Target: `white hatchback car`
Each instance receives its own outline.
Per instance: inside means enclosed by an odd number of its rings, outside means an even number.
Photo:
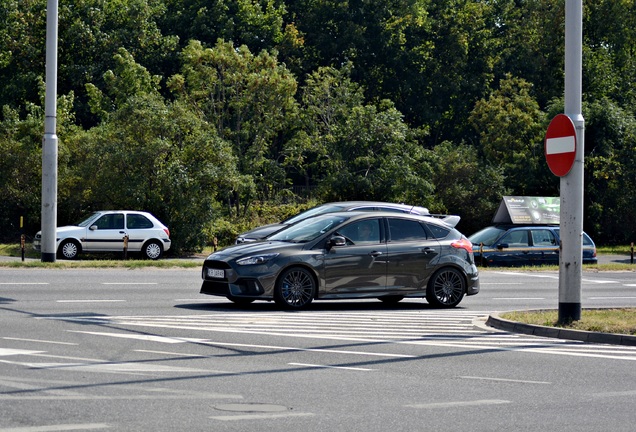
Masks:
[[[99,211],[95,212],[75,225],[60,227],[56,228],[56,245],[57,255],[63,259],[76,259],[79,253],[102,252],[122,252],[125,246],[124,241],[127,236],[127,251],[134,252],[140,252],[144,258],[155,260],[161,257],[165,251],[169,250],[171,243],[169,229],[150,213],[138,211],[122,210],[118,211]],[[33,245],[38,252],[41,248],[41,231],[36,234]]]

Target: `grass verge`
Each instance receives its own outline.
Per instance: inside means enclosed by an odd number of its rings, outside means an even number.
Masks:
[[[577,330],[607,333],[631,335],[636,335],[636,308],[610,308],[606,309],[585,309],[581,311],[581,320],[566,324],[558,324],[558,310],[526,311],[520,311],[501,313],[500,317],[506,320],[528,324]]]

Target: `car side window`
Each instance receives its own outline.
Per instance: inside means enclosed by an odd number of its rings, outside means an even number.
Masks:
[[[369,220],[363,220],[352,223],[338,230],[338,233],[350,240],[356,245],[361,244],[376,244],[380,242],[380,238],[379,219],[373,219]]]
[[[127,214],[127,227],[130,229],[148,229],[154,227],[153,223],[149,219],[142,215],[138,214]]]
[[[512,231],[502,238],[501,243],[507,243],[511,247],[525,247],[529,246],[528,234],[528,230],[518,230],[516,231]]]
[[[531,232],[534,246],[556,246],[556,239],[554,235],[550,230],[544,229],[532,229]]]
[[[124,229],[124,215],[121,213],[115,213],[113,214],[108,214],[104,215],[97,220],[94,224],[97,228],[101,230],[106,229]]]
[[[412,241],[426,239],[428,237],[424,227],[417,221],[390,218],[388,221],[389,223],[390,239],[392,242],[401,241]]]
[[[434,238],[438,239],[442,239],[446,237],[447,237],[450,232],[450,230],[444,228],[433,224],[427,224],[428,229],[430,230]]]

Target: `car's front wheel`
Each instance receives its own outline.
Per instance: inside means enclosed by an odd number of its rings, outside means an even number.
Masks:
[[[299,309],[306,307],[312,302],[316,291],[316,282],[311,273],[306,269],[299,267],[295,267],[284,271],[280,276],[276,284],[275,290],[274,299],[277,304],[286,308]]]
[[[448,267],[438,270],[430,279],[427,289],[426,298],[429,304],[435,307],[449,308],[454,307],[460,303],[466,291],[466,284],[465,279],[461,272],[457,269]]]
[[[155,260],[159,259],[163,253],[163,246],[157,241],[154,240],[147,242],[144,246],[142,250],[142,254],[146,259]]]
[[[58,249],[58,257],[62,259],[67,259],[72,260],[77,258],[81,250],[80,245],[76,241],[72,240],[64,240],[60,245]]]

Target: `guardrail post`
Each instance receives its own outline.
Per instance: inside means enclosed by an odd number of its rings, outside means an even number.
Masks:
[[[634,242],[632,242],[631,245],[631,261],[630,259],[631,264],[634,264]]]
[[[25,234],[21,234],[21,242],[20,240],[21,246],[21,259],[23,263],[25,260],[25,238]]]
[[[213,251],[216,252],[217,250],[218,244],[218,240],[216,236],[213,239]]]

